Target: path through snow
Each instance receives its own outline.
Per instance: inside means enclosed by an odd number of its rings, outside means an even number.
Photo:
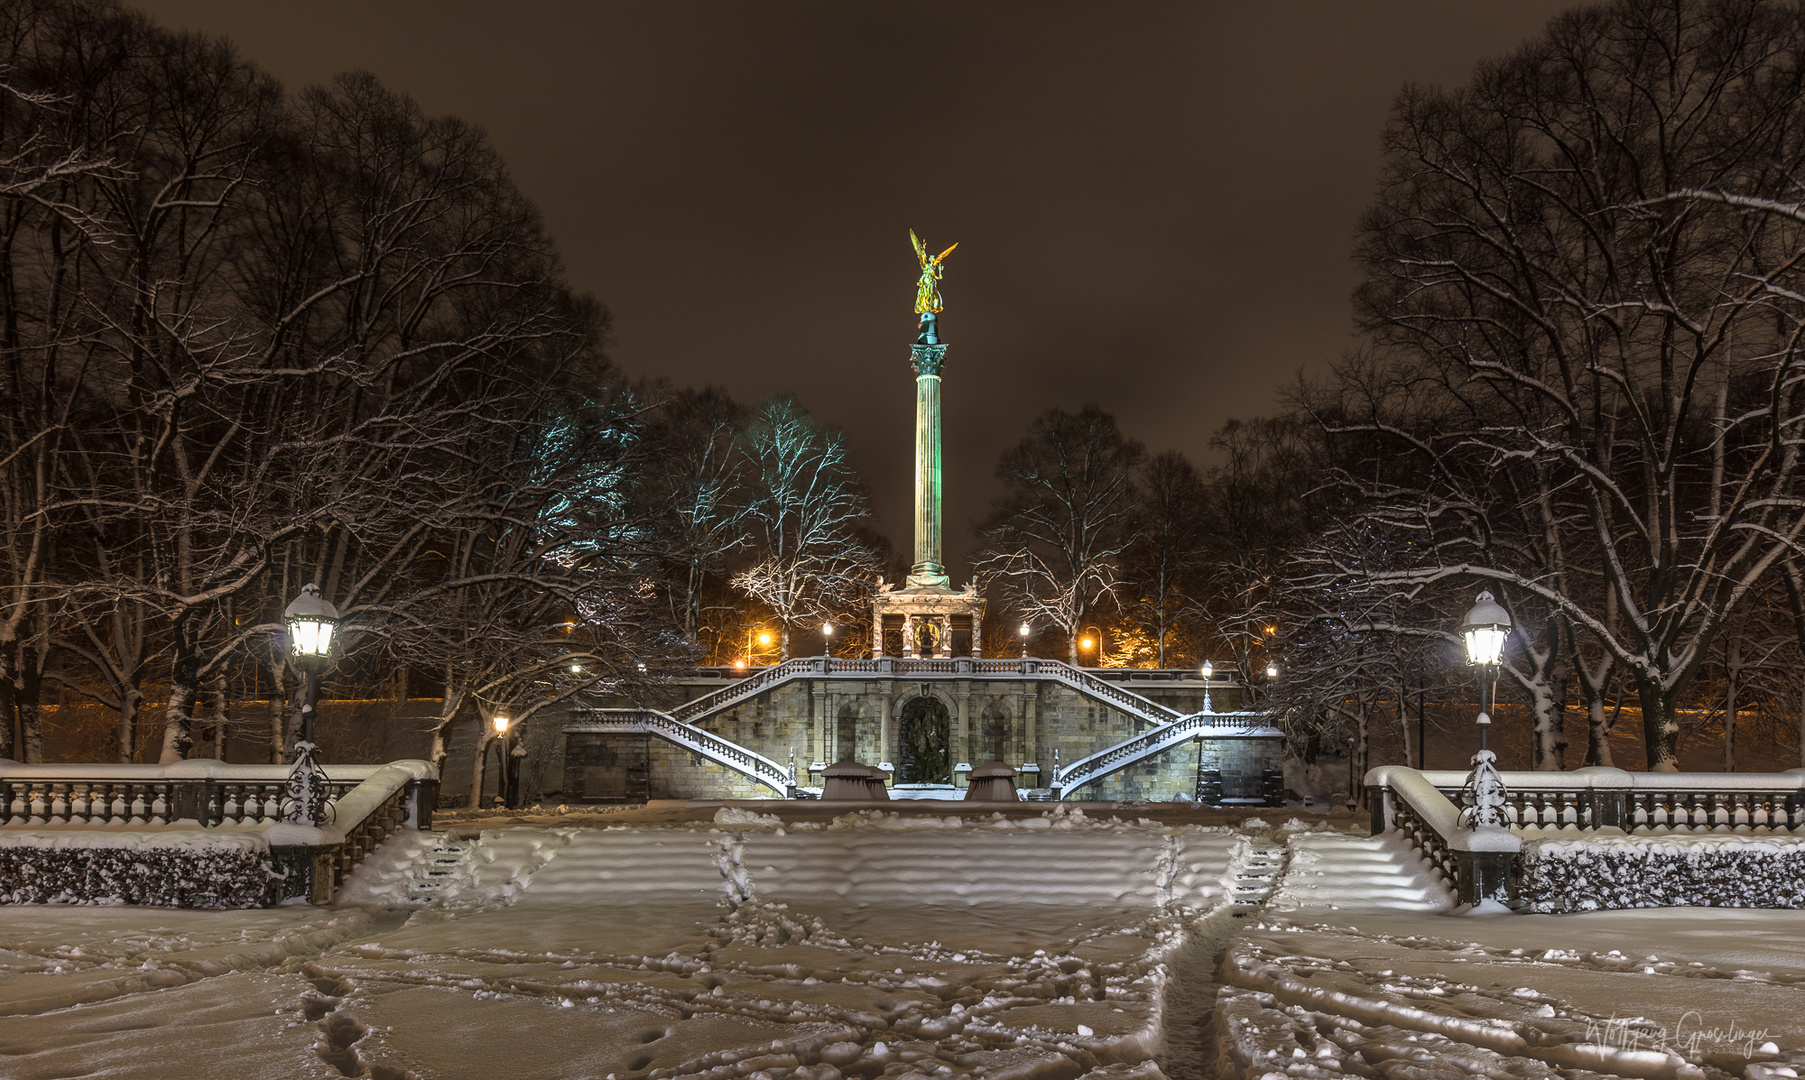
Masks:
[[[1206,1077],[1784,1077],[1805,1071],[1805,919],[1795,912],[1675,910],[1477,918],[1448,911],[1446,890],[1418,859],[1384,841],[1247,822],[1242,831],[1092,820],[1061,806],[1034,818],[850,815],[828,823],[725,810],[714,828],[500,828],[459,840],[405,833],[371,858],[346,890],[347,907],[224,912],[18,906],[0,912],[0,1075],[12,1080],[83,1076],[526,1078],[822,1080],[970,1076],[1024,1080],[1145,1076]]]

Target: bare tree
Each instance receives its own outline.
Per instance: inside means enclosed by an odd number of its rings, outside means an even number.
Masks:
[[[1078,631],[1099,599],[1113,594],[1119,579],[1119,561],[1141,533],[1136,513],[1135,475],[1146,455],[1141,443],[1123,437],[1114,417],[1091,404],[1074,414],[1054,408],[1036,419],[1023,441],[1004,455],[996,470],[1006,489],[983,528],[985,551],[975,570],[1013,608],[1029,619],[1050,622],[1065,631],[1069,663],[1078,663]]]
[[[819,426],[791,397],[771,397],[757,408],[743,436],[748,490],[745,519],[752,536],[757,562],[732,578],[734,589],[769,607],[780,621],[780,657],[789,659],[792,627],[803,619],[822,620],[867,595],[874,586],[877,567],[875,554],[858,539],[857,527],[868,515],[866,500],[840,432]]]
[[[1470,529],[1446,547],[1421,550],[1418,567],[1392,572],[1394,582],[1490,581],[1514,597],[1531,597],[1596,643],[1639,691],[1650,769],[1676,768],[1679,700],[1737,609],[1802,537],[1797,477],[1805,215],[1795,196],[1805,157],[1805,74],[1797,63],[1800,25],[1787,11],[1758,4],[1629,0],[1558,17],[1543,37],[1507,61],[1486,66],[1462,92],[1406,89],[1386,133],[1383,193],[1362,224],[1359,255],[1367,273],[1357,303],[1365,327],[1391,356],[1432,368],[1478,421],[1459,433],[1458,452],[1497,472],[1541,469],[1560,504],[1550,519],[1571,559],[1600,569],[1597,589],[1565,587],[1538,566],[1477,549]]]
[[[1139,485],[1142,525],[1140,538],[1125,552],[1122,605],[1125,624],[1151,640],[1155,667],[1169,667],[1174,636],[1188,637],[1203,615],[1201,576],[1206,564],[1208,489],[1202,476],[1182,454],[1167,451],[1152,458],[1143,468]]]
[[[694,391],[653,387],[640,393],[657,404],[648,425],[642,495],[653,522],[655,543],[663,561],[671,565],[677,583],[670,593],[681,625],[693,641],[699,632],[706,580],[724,571],[728,557],[749,543],[744,520],[747,510],[744,471],[746,461],[739,443],[746,421],[744,410],[717,387]]]

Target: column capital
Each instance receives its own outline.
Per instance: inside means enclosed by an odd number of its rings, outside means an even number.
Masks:
[[[912,367],[918,377],[928,376],[939,377],[942,371],[948,344],[915,344],[910,347]]]

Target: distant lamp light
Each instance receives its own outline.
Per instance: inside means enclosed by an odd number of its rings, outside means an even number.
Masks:
[[[1019,635],[1024,638],[1028,637],[1031,633],[1031,629],[1029,624],[1025,622],[1021,624],[1019,631]]]
[[[497,715],[492,718],[492,724],[496,734],[503,737],[507,732],[511,721],[509,717],[505,715]]]
[[[1265,672],[1267,679],[1275,679],[1278,675],[1278,668],[1276,664],[1269,664],[1266,668]]]
[[[284,616],[289,632],[291,650],[298,657],[306,659],[322,659],[328,655],[333,632],[339,620],[339,613],[334,605],[324,600],[317,584],[309,583],[304,586],[300,595],[285,609]]]
[[[1088,650],[1092,648],[1093,642],[1091,638],[1087,637],[1081,640],[1080,644],[1082,649]]]
[[[1461,627],[1469,663],[1484,666],[1496,665],[1500,662],[1503,647],[1512,627],[1511,617],[1495,600],[1490,591],[1483,591],[1478,595],[1476,604],[1468,611]]]
[[[834,631],[834,626],[830,623],[823,623],[823,633],[824,637],[831,637]]]
[[[769,645],[771,642],[771,637],[769,633],[761,633],[758,637],[759,645]]]
[[[570,672],[580,674],[582,670],[581,665],[573,663],[570,666]]]
[[[745,669],[747,661],[743,658],[736,658],[734,665],[736,669]]]
[[[1213,665],[1211,661],[1206,660],[1201,667],[1201,677],[1206,681],[1213,677]]]

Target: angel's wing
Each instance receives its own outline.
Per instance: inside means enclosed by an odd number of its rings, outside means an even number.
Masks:
[[[919,258],[924,261],[927,257],[924,245],[911,228],[910,234],[912,245]]]
[[[959,245],[956,243],[949,247],[933,260],[934,263],[938,264]]]

